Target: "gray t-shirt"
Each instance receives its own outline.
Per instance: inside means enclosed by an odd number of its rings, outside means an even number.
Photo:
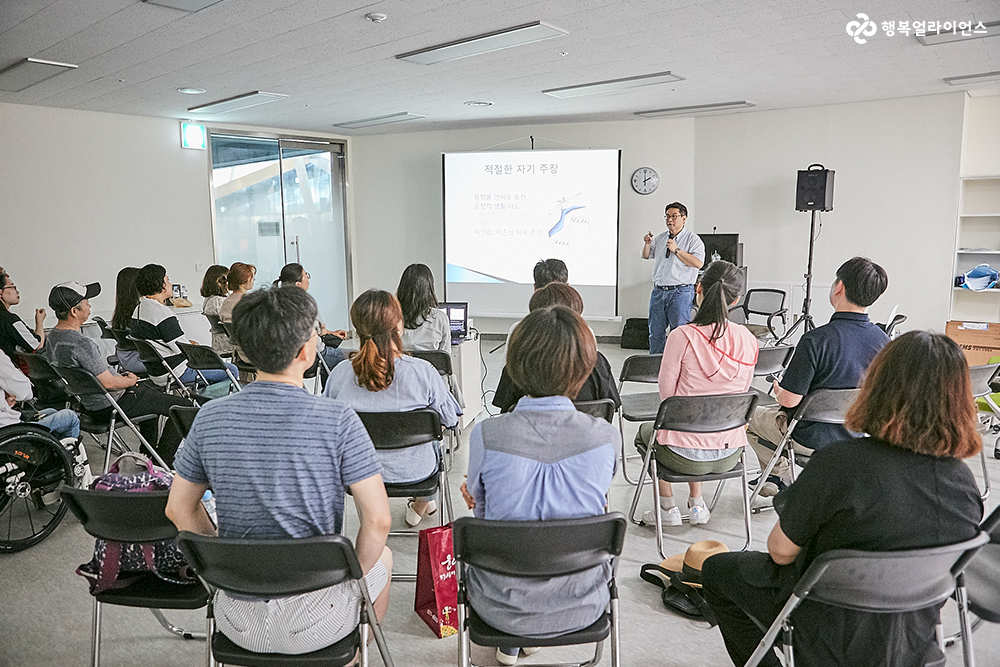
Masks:
[[[654,260],[653,279],[653,285],[658,286],[692,285],[696,282],[699,269],[685,264],[677,258],[676,253],[667,251],[667,242],[669,238],[669,231],[665,231],[655,237],[650,247],[649,258]],[[679,249],[693,255],[704,262],[705,256],[705,246],[699,236],[685,227],[674,239]]]
[[[78,331],[69,329],[54,329],[49,332],[42,353],[55,367],[78,367],[87,370],[96,377],[111,369],[96,342]],[[103,395],[101,396],[82,396],[81,401],[87,411],[98,411],[109,407],[111,405]],[[124,390],[110,391],[111,396],[116,400],[123,394]]]
[[[404,349],[409,350],[427,351],[431,350],[450,351],[451,347],[451,336],[450,321],[444,311],[433,308],[426,319],[415,329],[404,328],[401,337]]]

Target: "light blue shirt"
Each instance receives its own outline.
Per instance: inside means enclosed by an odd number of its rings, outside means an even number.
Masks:
[[[649,258],[654,260],[653,279],[653,284],[657,286],[692,285],[697,281],[699,268],[689,266],[676,257],[676,253],[667,251],[667,242],[669,238],[669,231],[665,231],[655,237],[650,247]],[[704,262],[705,256],[705,246],[700,237],[685,226],[674,240],[680,250],[691,254]]]

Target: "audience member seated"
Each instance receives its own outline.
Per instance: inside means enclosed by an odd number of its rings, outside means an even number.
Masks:
[[[351,354],[351,364],[342,364],[332,370],[324,392],[326,396],[338,399],[360,412],[400,412],[430,407],[440,415],[442,425],[449,428],[457,426],[461,409],[435,368],[426,361],[409,356],[403,352],[400,333],[403,329],[403,317],[399,303],[393,295],[385,291],[369,290],[358,297],[351,307],[351,320],[360,340],[360,350]],[[437,441],[415,447],[377,452],[386,483],[405,483],[423,480],[438,473]],[[411,499],[407,506],[406,521],[409,526],[417,526],[424,515],[437,511],[433,497]]]
[[[201,502],[206,489],[211,488],[216,502],[219,537],[260,540],[289,539],[342,533],[345,489],[350,488],[361,524],[354,543],[379,620],[387,609],[392,556],[385,544],[392,519],[376,453],[362,421],[345,403],[310,394],[303,386],[303,374],[315,364],[317,307],[312,298],[301,289],[285,287],[248,294],[232,313],[244,354],[258,368],[258,379],[239,393],[210,402],[200,409],[178,458],[166,512],[178,529],[209,535],[217,533]],[[355,582],[345,582],[328,588],[278,600],[263,600],[218,593],[213,603],[216,627],[239,647],[252,651],[300,654],[319,650],[347,636],[358,625],[361,596]]]
[[[784,436],[791,415],[806,394],[819,389],[845,389],[858,387],[873,357],[888,343],[888,337],[880,327],[870,321],[866,311],[888,287],[885,269],[866,258],[854,257],[839,267],[828,297],[835,310],[828,324],[803,334],[780,382],[774,382],[774,395],[778,405],[758,407],[749,426],[750,442],[763,468],[772,457],[774,447]],[[808,456],[815,450],[850,436],[843,426],[804,421],[797,424],[793,437],[796,454]],[[773,496],[789,483],[791,471],[788,459],[783,456],[776,464],[759,492],[762,497]],[[771,443],[771,448],[761,444],[761,440]]]
[[[172,405],[191,405],[187,400],[138,384],[138,378],[132,373],[115,374],[109,367],[95,340],[81,334],[81,327],[89,319],[91,311],[90,299],[100,295],[100,283],[84,285],[70,281],[53,287],[49,295],[49,304],[59,321],[50,332],[43,353],[55,367],[80,367],[92,373],[109,392],[127,416],[136,417],[153,414],[167,416]],[[158,420],[147,420],[138,425],[142,435],[167,463],[171,462],[182,438],[169,419],[157,440]],[[104,396],[87,396],[82,399],[82,410],[99,422],[108,422],[113,408]]]
[[[622,405],[614,375],[609,363],[602,353],[597,352],[595,366],[573,401],[589,401],[610,398],[617,407]],[[584,304],[582,298],[574,288],[563,282],[553,282],[537,290],[533,295],[529,303],[530,311],[560,305],[568,307],[576,313],[582,315]],[[502,372],[492,403],[504,412],[511,412],[525,393],[512,381],[506,366]]]
[[[870,366],[859,397],[847,414],[847,428],[869,436],[844,440],[817,450],[801,474],[775,501],[779,519],[767,541],[768,553],[744,552],[713,555],[703,564],[702,581],[734,665],[744,665],[788,598],[796,582],[818,555],[831,550],[897,551],[955,544],[975,537],[984,511],[975,479],[963,459],[978,454],[981,446],[966,360],[958,345],[943,335],[914,330],[889,343]],[[903,614],[855,612],[806,601],[795,611],[796,663],[816,665],[923,665],[934,638],[941,605]],[[776,655],[769,651],[761,665],[779,665]]]
[[[744,286],[742,274],[736,266],[726,261],[717,261],[710,264],[694,290],[699,310],[691,323],[673,329],[667,337],[658,377],[658,387],[661,400],[674,396],[695,396],[747,392],[750,386],[758,352],[758,341],[747,328],[728,320],[729,309],[737,302]],[[654,455],[659,465],[680,474],[693,475],[728,472],[739,463],[743,447],[747,445],[746,430],[741,427],[728,432],[702,434],[660,430],[654,445]],[[662,522],[666,526],[682,526],[682,515],[674,500],[672,484],[658,479]],[[702,496],[702,482],[689,482],[689,521],[691,525],[708,523],[710,512]],[[636,445],[648,446],[652,441],[653,423],[643,423],[636,437]],[[642,521],[650,526],[656,523],[651,510],[644,513]]]
[[[236,262],[230,267],[227,278],[230,293],[220,307],[219,315],[222,322],[232,322],[232,314],[236,305],[242,297],[254,287],[255,274],[258,269],[253,265]]]
[[[329,331],[321,319],[317,319],[318,333],[317,351],[322,357],[327,366],[331,369],[346,359],[345,353],[337,347],[327,346],[323,340],[323,336],[334,336],[342,340],[346,338],[347,333],[343,330]],[[274,281],[273,287],[293,285],[307,291],[309,291],[311,275],[304,270],[301,264],[295,263],[285,264],[280,273],[278,280]]]
[[[157,349],[167,364],[186,386],[199,381],[199,373],[188,367],[186,359],[177,345],[177,341],[185,342],[186,336],[177,318],[164,303],[173,291],[164,267],[156,264],[149,264],[141,268],[136,277],[136,288],[141,298],[133,313],[129,330],[132,337],[147,341]],[[228,382],[228,376],[224,370],[202,370],[201,374],[209,383]],[[150,378],[159,385],[167,385],[168,375],[154,375],[150,372]],[[238,374],[237,366],[227,364],[233,375]],[[196,341],[191,340],[187,342],[197,345]]]
[[[9,310],[14,306],[20,303],[20,294],[11,277],[5,273],[0,273],[0,350],[9,357],[16,352],[33,352],[42,347],[45,341],[45,332],[43,326],[46,313],[45,309],[36,309],[34,315],[35,326],[34,330],[29,330],[20,317]]]
[[[12,362],[6,354],[0,351],[0,390],[4,395],[4,402],[0,403],[0,428],[22,422],[22,414],[14,408],[16,402],[30,400],[33,395],[30,381]],[[75,441],[79,438],[79,419],[75,412],[69,409],[56,410],[51,407],[39,411],[33,419],[27,420],[46,427],[60,440],[69,438]]]
[[[229,295],[228,284],[229,268],[219,265],[213,265],[206,271],[200,293],[204,298],[202,309],[203,315],[220,317],[221,309],[224,302]],[[219,355],[232,353],[232,347],[225,332],[212,332],[212,347]]]
[[[115,307],[111,323],[112,329],[128,332],[131,326],[132,314],[138,306],[141,298],[135,286],[135,281],[140,269],[136,267],[125,267],[118,272],[116,283]],[[124,349],[116,343],[116,354],[121,368],[132,373],[145,373],[146,369],[140,360],[138,351],[134,347],[130,349]]]
[[[603,513],[616,465],[616,452],[621,443],[618,430],[605,421],[577,411],[571,401],[592,372],[597,354],[595,340],[583,319],[569,308],[557,306],[531,311],[516,328],[510,340],[507,367],[515,384],[527,392],[512,412],[477,424],[471,433],[467,482],[460,487],[466,502],[478,518],[494,520],[548,520],[586,517]],[[470,569],[468,583],[469,602],[483,620],[501,631],[529,637],[550,637],[586,628],[600,617],[609,602],[611,563],[567,576],[526,580]],[[504,665],[515,665],[519,651],[498,649],[496,658]]]
[[[401,338],[405,350],[429,351],[436,350],[451,352],[451,333],[449,317],[446,313],[438,308],[438,301],[434,288],[434,278],[430,268],[423,264],[412,264],[403,271],[396,293],[403,313],[404,327]]]
[[[534,289],[536,292],[552,282],[568,283],[568,268],[564,261],[556,258],[548,258],[550,259],[539,260],[533,268],[533,273]],[[509,329],[507,339],[509,341],[511,335],[519,322],[515,322]]]

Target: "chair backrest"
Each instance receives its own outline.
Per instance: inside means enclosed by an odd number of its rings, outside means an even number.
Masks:
[[[545,578],[576,573],[608,562],[614,557],[621,555],[627,524],[624,516],[619,511],[606,514],[576,519],[540,521],[496,521],[465,517],[459,518],[453,525],[454,557],[461,563],[499,574],[518,577]]]
[[[617,409],[613,400],[608,398],[588,401],[575,401],[574,405],[578,411],[583,412],[597,418],[603,419],[611,423]]]
[[[28,370],[28,377],[34,382],[40,382],[54,380],[61,383],[63,380],[56,368],[43,356],[37,353],[14,353],[11,357],[15,360],[23,363]]]
[[[178,544],[188,563],[201,578],[213,587],[238,594],[268,599],[301,594],[332,586],[348,579],[360,580],[363,576],[356,553],[350,541],[341,535],[325,535],[298,539],[254,540],[209,537],[183,531],[177,537]]]
[[[991,363],[986,365],[973,366],[969,368],[971,385],[972,385],[972,395],[976,398],[994,393],[989,384],[1000,371],[1000,363]]]
[[[747,314],[769,315],[783,310],[786,298],[786,293],[781,290],[773,289],[756,288],[747,291],[746,296],[743,302]]]
[[[226,334],[226,329],[222,325],[220,317],[217,315],[213,315],[205,314],[206,319],[209,321],[210,327],[210,332],[214,334]]]
[[[405,412],[357,412],[377,449],[400,449],[421,445],[433,440],[442,440],[441,422],[438,413],[431,409],[426,408]]]
[[[183,438],[187,437],[194,420],[198,413],[200,407],[175,405],[168,408],[169,418]]]
[[[953,545],[914,550],[885,552],[869,552],[849,550],[832,550],[817,556],[795,587],[795,596],[857,611],[897,613],[925,608],[944,601],[955,589],[955,577],[979,548],[990,540],[985,532],[980,532],[976,538]]]
[[[893,331],[907,319],[907,316],[902,314],[895,314],[888,323],[877,325],[888,335],[892,336]]]
[[[728,319],[732,322],[744,325],[748,324],[747,313],[744,305],[733,306],[729,311]]]
[[[71,394],[78,397],[85,396],[104,396],[108,395],[108,391],[92,373],[85,369],[78,367],[60,367],[56,369],[67,385],[67,391]]]
[[[993,544],[1000,544],[1000,506],[997,506],[989,516],[987,516],[981,524],[981,529],[989,534]]]
[[[151,344],[145,340],[129,336],[128,339],[137,349],[139,358],[150,374],[156,376],[169,375],[171,370],[164,360],[159,351]]]
[[[432,364],[441,375],[447,376],[453,374],[452,362],[452,358],[449,352],[439,350],[423,351],[412,350],[407,352],[412,356],[416,358],[422,359]]]
[[[843,424],[846,419],[846,413],[858,396],[860,389],[818,389],[806,395],[802,400],[795,412],[793,418],[799,421],[807,421],[834,424]]]
[[[794,351],[794,346],[790,345],[781,345],[772,347],[763,347],[759,349],[757,362],[754,368],[754,376],[758,377],[781,373],[787,366]]]
[[[650,355],[634,355],[627,358],[623,364],[619,379],[619,383],[629,382],[652,383],[657,384],[660,365],[662,360],[662,354],[654,354]]]
[[[711,433],[725,431],[746,425],[752,417],[759,395],[753,391],[748,393],[693,396],[678,396],[670,397],[661,402],[654,425],[657,430],[661,429],[696,433]]]
[[[147,542],[173,539],[177,534],[176,526],[166,517],[165,510],[169,491],[140,492],[124,491],[95,491],[62,485],[59,490],[64,501],[81,522],[86,532],[96,538],[120,542]]]
[[[236,339],[234,335],[233,322],[227,322],[223,321],[222,322],[220,318],[220,324],[226,334],[230,340],[231,343],[237,344]]]
[[[199,345],[194,345],[189,343],[177,342],[177,344],[188,363],[188,367],[198,370],[224,370],[227,368],[224,362],[217,352],[209,346]]]
[[[97,323],[101,330],[101,338],[114,340],[115,338],[110,326],[105,319],[99,316],[93,316],[92,318]]]

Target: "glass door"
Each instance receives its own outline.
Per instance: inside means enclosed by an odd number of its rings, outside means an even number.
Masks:
[[[216,262],[228,266],[237,261],[253,264],[258,268],[256,283],[257,288],[270,286],[286,263],[299,262],[311,276],[310,293],[317,301],[323,321],[330,329],[349,328],[350,268],[348,261],[344,201],[345,179],[343,147],[337,144],[211,134],[213,200],[215,212]]]

